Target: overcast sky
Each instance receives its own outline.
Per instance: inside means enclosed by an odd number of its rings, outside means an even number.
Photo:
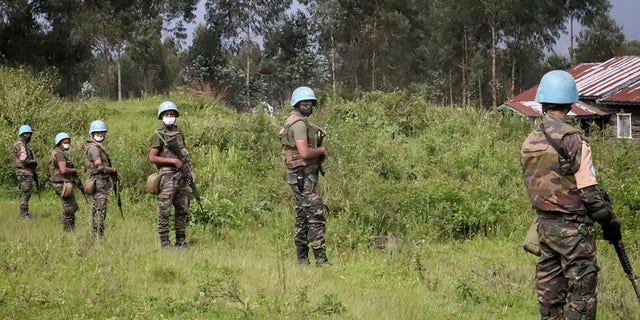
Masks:
[[[610,0],[611,4],[612,4],[611,13],[616,22],[622,29],[627,41],[635,40],[640,42],[640,20],[638,16],[640,13],[640,0]],[[561,37],[554,48],[557,53],[568,57],[569,54],[568,49],[570,45],[569,35],[568,34]],[[580,29],[574,27],[574,36],[578,35]]]

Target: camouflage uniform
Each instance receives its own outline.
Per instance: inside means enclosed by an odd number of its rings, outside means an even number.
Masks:
[[[75,226],[75,212],[79,209],[75,197],[73,190],[70,196],[64,198],[62,195],[63,186],[65,182],[74,184],[78,174],[62,174],[58,166],[58,162],[66,162],[67,168],[75,168],[71,160],[67,156],[64,150],[60,147],[57,147],[52,151],[48,165],[53,189],[62,201],[62,207],[63,211],[61,216],[61,220],[64,230],[67,231],[73,230]]]
[[[37,162],[34,158],[33,151],[28,146],[24,139],[20,138],[13,146],[12,153],[16,167],[16,176],[19,183],[20,199],[20,217],[25,220],[31,219],[31,215],[29,213],[29,202],[32,192],[35,180],[34,179],[34,171],[36,170]]]
[[[92,230],[101,236],[104,235],[105,223],[107,211],[108,197],[110,186],[110,181],[111,175],[105,172],[105,168],[111,164],[109,156],[102,144],[92,139],[88,139],[83,151],[85,158],[85,168],[95,182],[95,192],[93,196],[92,217]],[[100,164],[96,166],[96,160],[100,160]]]
[[[169,238],[170,227],[171,205],[175,207],[174,222],[176,241],[176,246],[180,246],[184,245],[186,238],[186,232],[190,200],[190,196],[188,184],[184,178],[175,179],[177,169],[171,165],[156,165],[158,171],[161,175],[160,192],[157,197],[158,201],[158,219],[157,226],[162,247],[167,247],[171,245]],[[150,147],[160,149],[159,156],[167,158],[180,158],[169,148],[168,143],[175,138],[183,156],[188,159],[188,152],[186,148],[184,137],[180,129],[176,126],[167,127],[163,126],[156,129],[150,140]]]
[[[587,139],[560,117],[548,113],[543,120],[544,129],[559,149],[560,153],[549,142],[542,131],[542,127],[531,132],[522,145],[520,158],[523,171],[524,183],[533,208],[537,210],[538,217],[541,255],[536,267],[536,286],[542,319],[595,319],[597,307],[596,285],[599,268],[596,259],[596,247],[591,213],[595,203],[602,206],[606,197],[604,191],[598,188]],[[568,299],[568,309],[563,310]]]
[[[285,161],[286,168],[286,180],[292,191],[294,197],[296,215],[294,241],[296,247],[298,263],[303,264],[309,264],[309,244],[313,250],[317,265],[322,265],[328,263],[325,248],[326,214],[326,207],[323,202],[323,198],[318,192],[318,186],[319,158],[311,159],[303,159],[297,151],[295,140],[300,140],[306,138],[309,147],[315,147],[318,127],[308,122],[298,110],[293,110],[285,121],[279,135],[282,145],[282,155]],[[301,191],[299,185],[303,186]]]

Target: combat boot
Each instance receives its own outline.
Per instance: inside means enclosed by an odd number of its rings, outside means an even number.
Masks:
[[[320,249],[313,249],[313,253],[315,258],[317,268],[318,267],[319,267],[331,265],[330,261],[329,263],[324,247]]]
[[[170,241],[169,240],[169,236],[167,235],[160,235],[160,236],[161,247],[164,249],[170,249],[172,246]]]
[[[183,233],[177,233],[176,236],[176,240],[175,247],[178,248],[184,248],[187,246],[186,241],[186,235]]]
[[[20,211],[20,218],[24,221],[28,221],[33,220],[33,218],[28,212],[26,209],[21,208]]]
[[[309,247],[307,246],[298,246],[297,248],[296,246],[297,256],[297,261],[298,265],[308,265],[310,264],[309,259]]]
[[[541,320],[561,320],[565,319],[564,315],[564,311],[562,306],[560,307],[549,308],[540,306],[540,310]]]

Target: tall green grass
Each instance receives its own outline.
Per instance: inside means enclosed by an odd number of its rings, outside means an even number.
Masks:
[[[330,152],[320,184],[330,209],[327,238],[329,257],[335,265],[324,269],[294,267],[292,202],[279,153],[277,131],[290,109],[271,117],[258,108],[255,113],[237,114],[224,107],[219,101],[185,92],[122,103],[95,101],[76,103],[47,96],[40,101],[17,104],[31,91],[14,89],[20,81],[6,81],[0,98],[10,109],[2,108],[0,140],[6,147],[0,151],[0,188],[6,196],[0,197],[0,319],[105,319],[212,319],[538,319],[533,282],[534,258],[522,252],[521,241],[533,215],[522,185],[518,156],[521,141],[535,124],[516,115],[495,111],[434,106],[404,92],[367,94],[360,101],[322,103],[310,120],[328,129],[325,145]],[[90,121],[101,118],[110,129],[105,144],[120,175],[126,220],[119,219],[112,195],[105,239],[93,239],[89,226],[90,206],[79,196],[78,230],[63,234],[59,221],[60,203],[44,183],[41,202],[33,195],[30,206],[38,219],[31,223],[19,222],[16,182],[9,153],[18,125],[27,120],[36,130],[32,144],[40,162],[41,178],[46,180],[45,166],[55,132],[66,130],[73,136],[71,157],[81,165],[81,148]],[[156,119],[157,106],[166,98],[175,101],[180,109],[178,124],[185,132],[204,206],[201,212],[194,203],[188,239],[194,246],[186,251],[160,251],[155,228],[156,200],[144,190],[145,177],[155,169],[147,160],[149,138],[160,121]],[[633,261],[638,261],[638,188],[636,171],[640,148],[632,141],[608,139],[605,131],[591,139],[599,181],[610,193],[623,228],[626,245]],[[640,310],[610,246],[599,240],[600,282],[599,319],[634,319]],[[1,70],[7,78],[16,77],[37,89],[40,80],[9,70]],[[54,104],[55,108],[38,107]]]

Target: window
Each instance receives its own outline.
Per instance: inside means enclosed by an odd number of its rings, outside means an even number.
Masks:
[[[621,138],[632,139],[632,126],[631,113],[618,113],[617,116],[617,138]]]

